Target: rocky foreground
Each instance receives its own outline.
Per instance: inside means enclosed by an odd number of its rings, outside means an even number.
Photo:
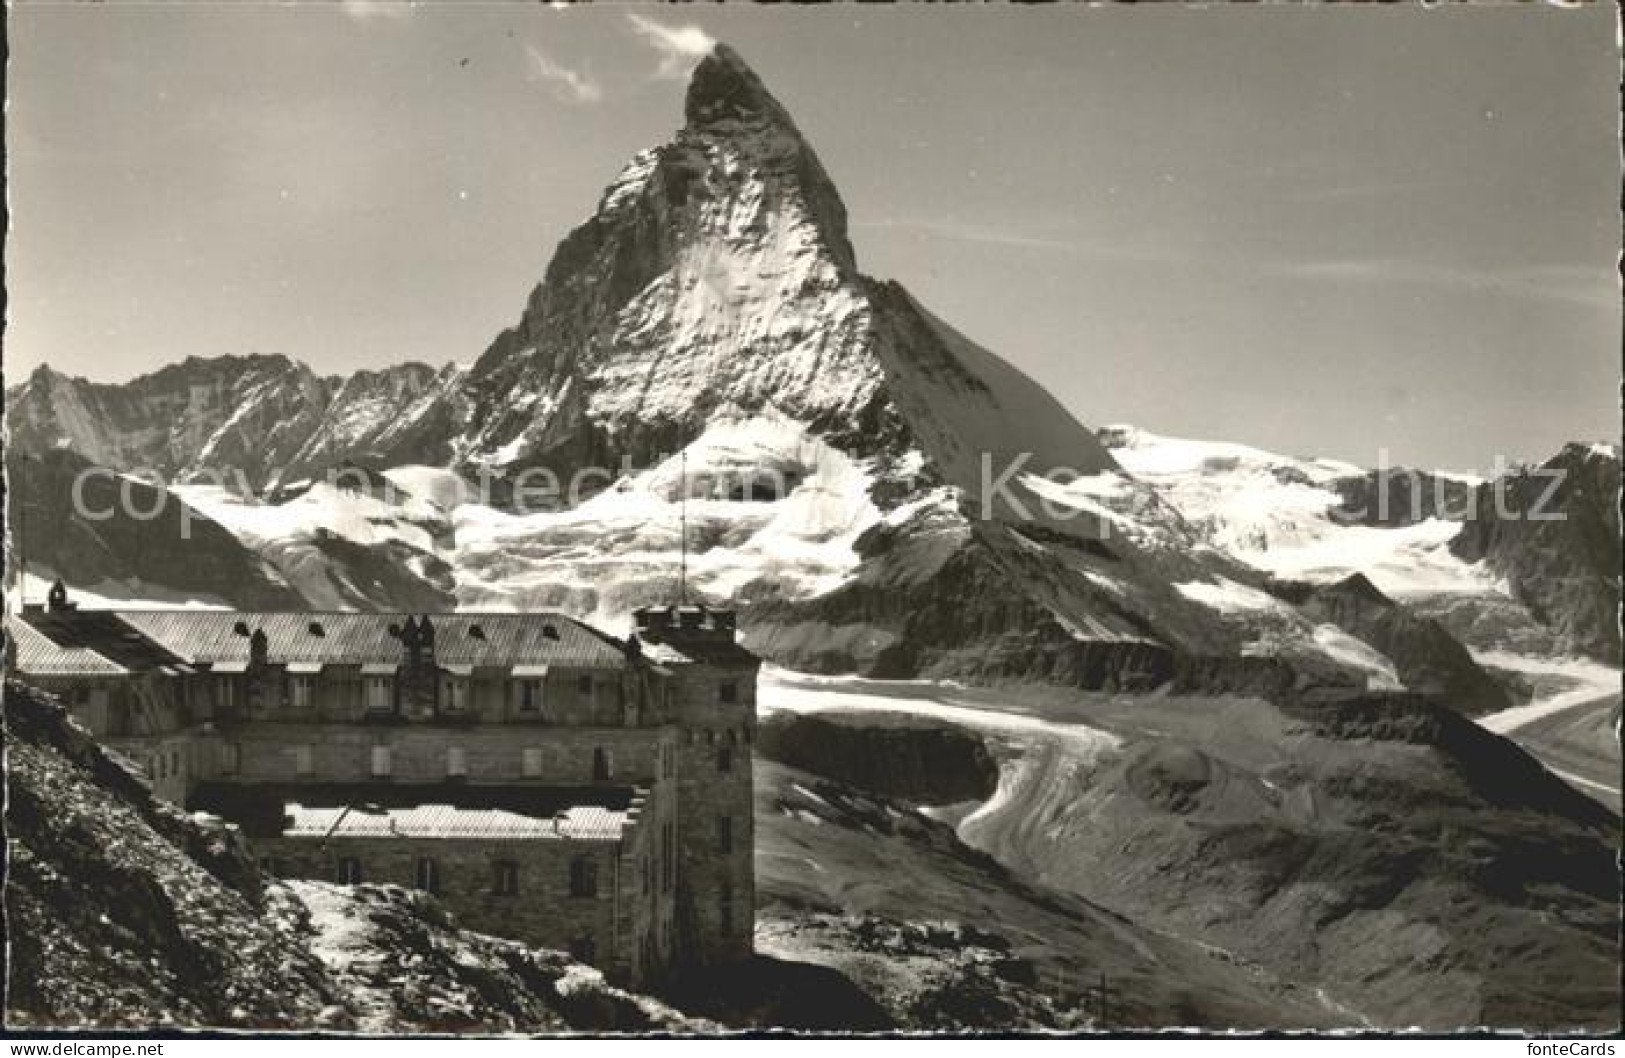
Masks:
[[[233,832],[173,810],[73,723],[50,697],[9,679],[5,685],[9,860],[6,896],[11,961],[5,1018],[9,1027],[314,1029],[371,1033],[702,1032],[717,1026],[606,985],[600,973],[565,956],[462,930],[426,896],[390,886],[339,887],[318,883],[279,883],[265,878]]]

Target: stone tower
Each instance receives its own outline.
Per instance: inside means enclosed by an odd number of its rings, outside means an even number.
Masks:
[[[667,710],[678,731],[678,819],[674,821],[680,869],[676,911],[679,946],[695,963],[715,964],[748,958],[753,950],[755,895],[752,747],[755,741],[756,684],[760,661],[737,643],[735,613],[696,605],[640,610],[636,615],[636,636],[649,657],[674,673]]]

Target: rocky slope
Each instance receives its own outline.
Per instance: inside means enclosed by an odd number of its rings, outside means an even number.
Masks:
[[[1136,924],[1200,943],[1318,996],[1337,1025],[1450,1029],[1479,1025],[1531,1029],[1608,1029],[1619,1022],[1617,816],[1553,776],[1511,743],[1440,707],[1406,695],[1319,696],[1281,705],[1243,698],[1111,696],[962,689],[783,676],[763,689],[764,706],[838,722],[848,729],[880,728],[888,742],[927,725],[980,738],[1001,764],[998,791],[987,800],[929,810],[1027,884],[1065,891],[1120,913]],[[803,761],[821,771],[842,771],[849,763]],[[822,885],[823,874],[800,871],[808,886]]]
[[[1079,898],[1035,884],[961,842],[950,826],[931,818],[914,803],[764,760],[757,766],[758,876],[757,963],[739,972],[752,983],[731,994],[757,1000],[744,1022],[812,1027],[927,1030],[1023,1030],[1182,1026],[1254,1028],[1276,1025],[1327,1026],[1337,1017],[1311,993],[1209,949],[1155,931]],[[1102,973],[1108,981],[1108,1009],[1103,1023],[1095,990]],[[808,963],[836,975],[808,981]],[[695,994],[712,989],[712,980],[689,982]]]
[[[1478,489],[1462,533],[1452,542],[1452,550],[1467,561],[1481,561],[1506,581],[1511,595],[1526,607],[1570,649],[1617,665],[1621,662],[1620,614],[1621,588],[1620,458],[1617,447],[1570,445],[1537,468],[1522,468]]]
[[[34,455],[10,448],[6,453],[6,502],[13,554],[26,556],[28,574],[42,581],[59,575],[75,586],[106,598],[201,602],[250,609],[305,608],[305,596],[294,590],[280,572],[226,528],[166,490],[150,483],[97,472],[72,450],[58,449]]]
[[[57,703],[29,686],[5,681],[8,863],[6,901],[9,965],[6,1017],[8,1027],[320,1029],[385,1033],[454,1032],[707,1031],[709,1023],[686,1018],[658,1002],[607,987],[598,972],[556,954],[461,930],[428,898],[393,887],[277,883],[263,878],[235,832],[169,807],[71,721]]]

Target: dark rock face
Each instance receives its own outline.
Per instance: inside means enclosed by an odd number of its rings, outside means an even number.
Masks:
[[[226,530],[165,490],[98,471],[71,450],[51,450],[37,456],[8,450],[6,462],[10,525],[32,567],[46,566],[69,585],[94,591],[110,583],[128,585],[133,593],[157,590],[189,595],[213,595],[246,610],[303,609],[303,600],[277,573]]]
[[[1469,519],[1451,547],[1455,553],[1468,561],[1483,560],[1507,581],[1514,596],[1571,649],[1617,665],[1621,660],[1620,612],[1621,584],[1620,460],[1617,451],[1594,446],[1570,445],[1540,467],[1518,470],[1476,491]]]
[[[1472,506],[1474,487],[1459,480],[1422,471],[1397,468],[1391,471],[1370,471],[1363,475],[1337,479],[1332,485],[1341,497],[1341,504],[1331,513],[1342,523],[1390,528],[1408,526],[1432,518],[1460,521]]]
[[[1425,694],[1468,716],[1501,710],[1513,704],[1504,688],[1478,665],[1464,646],[1439,621],[1419,616],[1384,595],[1365,576],[1357,574],[1335,584],[1313,587],[1303,605],[1304,611],[1319,620],[1333,623],[1379,651],[1392,661],[1401,682],[1411,690]]]
[[[890,724],[867,716],[863,723],[843,723],[840,718],[781,713],[772,715],[758,727],[758,751],[769,759],[883,796],[923,805],[949,804],[988,799],[998,786],[998,768],[980,738],[961,729],[908,723],[905,716]]]
[[[921,541],[909,530],[895,534],[883,530],[858,545],[874,555],[868,575],[826,595],[800,603],[758,602],[748,610],[747,643],[778,663],[811,671],[854,672],[880,679],[965,679],[977,682],[1042,681],[1093,689],[1148,689],[1168,681],[1175,669],[1174,652],[1153,638],[1133,614],[1101,601],[1095,615],[1107,632],[1095,637],[1073,635],[1032,589],[1036,575],[1007,565],[977,537],[956,546],[934,535]],[[916,552],[952,547],[927,578],[897,575],[932,560]]]

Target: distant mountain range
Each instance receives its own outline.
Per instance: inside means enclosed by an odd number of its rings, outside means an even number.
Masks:
[[[604,193],[594,214],[566,238],[518,317],[469,367],[412,364],[330,378],[279,355],[186,360],[124,384],[96,384],[41,368],[6,392],[14,524],[33,570],[112,597],[343,608],[558,607],[614,624],[635,605],[676,597],[680,522],[688,523],[686,588],[702,599],[740,605],[751,644],[773,659],[801,669],[1129,687],[1167,683],[1211,689],[1423,685],[1473,713],[1508,704],[1465,649],[1537,644],[1618,662],[1618,450],[1573,447],[1552,461],[1569,476],[1554,502],[1570,520],[1544,524],[1493,516],[1487,484],[1447,483],[1443,508],[1392,506],[1384,522],[1345,516],[1378,488],[1366,469],[1081,425],[1041,387],[931,314],[902,287],[859,272],[839,193],[788,113],[725,45],[698,66],[685,101],[685,124],[669,142],[636,155]],[[169,523],[81,517],[61,488],[79,461],[124,472],[154,471],[172,484],[171,511],[202,528],[185,547],[168,547]],[[602,467],[585,492],[518,514],[515,483],[543,467],[562,479]],[[361,476],[335,489],[322,476],[347,466]],[[1519,511],[1540,498],[1513,481]],[[481,498],[469,486],[483,476],[496,485]]]

